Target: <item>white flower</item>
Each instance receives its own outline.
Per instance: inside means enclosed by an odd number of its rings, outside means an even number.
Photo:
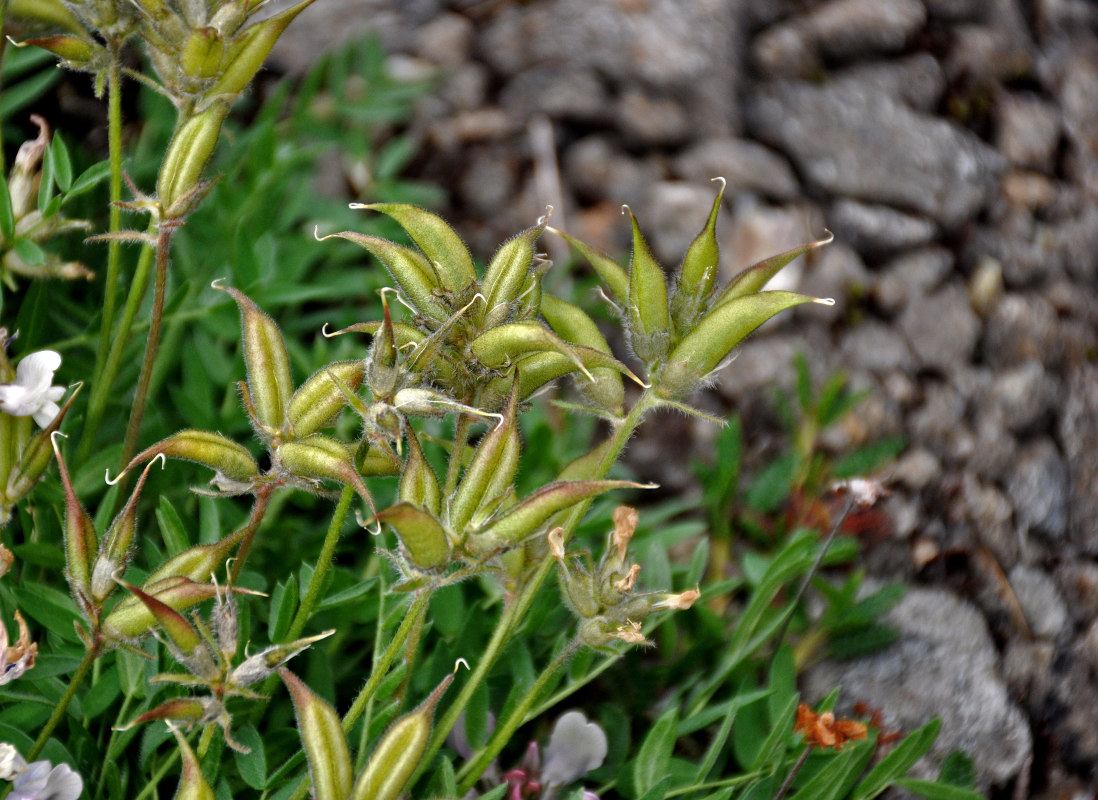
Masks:
[[[83,792],[83,782],[81,776],[64,763],[51,768],[50,761],[38,761],[32,763],[14,782],[7,800],[77,800]]]
[[[28,764],[14,746],[9,743],[5,742],[0,744],[0,779],[11,781],[17,776],[25,772],[28,768]]]
[[[45,350],[29,354],[20,361],[16,369],[16,381],[11,384],[0,385],[0,410],[14,416],[33,416],[39,427],[46,428],[61,410],[57,404],[65,394],[65,387],[51,385],[54,374],[61,364],[61,356],[55,351]]]
[[[576,780],[602,764],[607,754],[608,746],[606,735],[597,723],[591,722],[579,711],[569,711],[562,715],[556,723],[545,751],[544,766],[541,772],[542,783],[548,786],[564,786]]]

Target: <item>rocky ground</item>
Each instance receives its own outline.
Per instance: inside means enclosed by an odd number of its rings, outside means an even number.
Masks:
[[[998,797],[1084,798],[1098,790],[1098,353],[1098,4],[1083,0],[543,0],[534,3],[494,0],[326,0],[302,16],[280,57],[289,65],[309,63],[320,45],[364,27],[379,32],[404,75],[438,71],[439,89],[420,106],[413,130],[423,153],[416,171],[451,191],[450,216],[482,256],[554,204],[554,223],[614,253],[628,252],[628,231],[618,207],[629,202],[665,264],[673,267],[709,210],[717,174],[729,180],[721,265],[731,271],[832,229],[837,239],[801,270],[798,289],[838,300],[834,308],[798,310],[750,341],[705,401],[752,415],[774,382],[789,384],[793,353],[804,351],[819,377],[841,367],[871,398],[828,443],[840,449],[900,432],[910,445],[893,469],[889,536],[866,551],[873,574],[916,585],[889,617],[903,637],[891,648],[861,662],[823,665],[806,679],[809,693],[842,684],[845,697],[881,708],[887,726],[911,729],[934,714],[944,717],[939,753],[963,746],[974,757],[982,785]],[[660,441],[647,439],[632,449],[645,475],[673,487],[688,479],[659,461]],[[683,419],[671,421],[703,450],[713,433]]]

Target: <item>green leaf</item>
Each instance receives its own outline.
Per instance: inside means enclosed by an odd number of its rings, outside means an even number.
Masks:
[[[67,641],[78,641],[73,625],[77,621],[82,621],[75,604],[67,594],[56,589],[37,582],[33,583],[28,582],[19,587],[15,592],[19,607],[26,616],[32,618],[54,634]]]
[[[110,171],[110,161],[102,161],[91,166],[78,176],[67,191],[65,197],[66,202],[70,199],[87,192],[109,177]]]
[[[676,739],[678,720],[678,708],[672,707],[659,718],[649,731],[642,744],[633,766],[633,781],[635,794],[638,799],[647,798],[650,792],[666,779],[672,753]]]
[[[795,722],[795,713],[799,698],[795,694],[787,700],[785,705],[776,712],[770,711],[770,731],[766,738],[760,746],[751,769],[756,770],[783,756]]]
[[[46,156],[51,160],[52,164],[54,179],[58,188],[63,192],[69,191],[73,183],[73,169],[69,151],[60,134],[55,133]]]
[[[479,683],[471,696],[465,710],[465,730],[467,741],[474,750],[481,748],[487,740],[489,734],[488,725],[488,718],[489,696],[487,683]]]
[[[190,540],[180,516],[166,495],[160,495],[159,504],[156,512],[156,516],[168,556],[174,557],[191,546]]]
[[[895,785],[929,800],[981,800],[985,797],[984,793],[939,782],[932,782],[923,780],[900,778],[895,781]]]
[[[938,735],[941,725],[941,719],[935,719],[926,725],[908,735],[896,748],[877,764],[855,789],[852,800],[868,800],[878,795],[899,778],[905,775],[912,765],[928,752]]]
[[[943,761],[939,776],[939,782],[962,788],[975,788],[977,784],[977,777],[974,763],[969,755],[963,750],[954,750]]]
[[[13,244],[13,248],[21,260],[31,267],[40,266],[44,264],[46,260],[46,253],[37,243],[29,239],[23,237],[15,239]]]
[[[58,69],[44,69],[13,85],[8,85],[6,81],[0,101],[0,118],[11,119],[15,113],[32,104],[45,94],[61,76],[62,71]]]
[[[234,750],[234,756],[237,768],[245,783],[256,789],[262,789],[266,786],[267,776],[267,766],[263,740],[252,725],[243,725],[234,729],[233,736],[242,744],[250,749],[250,753],[245,754]]]
[[[14,239],[15,223],[9,188],[6,177],[0,172],[0,235],[5,240],[10,241]]]
[[[766,514],[775,513],[789,496],[796,472],[797,456],[791,452],[783,455],[768,464],[755,479],[745,493],[744,502],[748,508]]]
[[[793,796],[790,800],[837,800],[845,795],[851,785],[859,776],[874,752],[874,742],[864,741],[853,745],[849,744],[829,758],[826,764],[813,775]]]
[[[87,719],[93,719],[105,711],[121,694],[120,679],[117,670],[105,671],[92,685],[83,697],[83,703],[84,713]]]
[[[772,657],[769,669],[769,686],[772,691],[768,699],[768,712],[771,726],[785,721],[782,715],[789,704],[791,699],[799,697],[796,686],[796,666],[792,647],[785,643]]]
[[[291,575],[285,583],[279,582],[272,593],[268,623],[270,640],[276,642],[283,641],[288,633],[295,613],[298,607],[299,593],[296,576]]]

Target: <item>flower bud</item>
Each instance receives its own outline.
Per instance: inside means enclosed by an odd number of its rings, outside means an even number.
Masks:
[[[162,164],[157,183],[157,195],[167,219],[184,217],[189,210],[204,169],[212,154],[219,138],[222,125],[229,109],[229,103],[218,101],[202,112],[192,117],[178,129],[170,143]]]
[[[91,596],[91,580],[94,555],[98,548],[98,541],[94,523],[77,498],[66,466],[56,442],[56,438],[50,437],[58,463],[65,496],[65,523],[64,540],[66,555],[66,576],[72,589],[74,597],[83,610],[88,611],[84,605]]]
[[[287,669],[280,669],[279,674],[291,695],[298,726],[308,763],[310,776],[317,800],[343,800],[351,794],[353,771],[350,753],[341,725],[339,716],[333,708],[309,689],[303,682]]]
[[[321,369],[298,388],[289,401],[287,416],[293,436],[304,437],[314,433],[331,422],[347,403],[343,387],[353,392],[359,388],[365,375],[365,364],[360,358],[352,361],[336,362]],[[337,381],[342,382],[342,388]]]

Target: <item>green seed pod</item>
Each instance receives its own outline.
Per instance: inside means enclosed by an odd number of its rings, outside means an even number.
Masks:
[[[481,334],[471,344],[471,351],[481,363],[493,369],[503,368],[520,356],[537,352],[556,352],[568,357],[578,369],[591,379],[590,375],[583,363],[568,344],[541,323],[534,321],[501,324]]]
[[[515,465],[506,456],[509,451],[518,447],[517,411],[519,386],[517,380],[512,386],[510,398],[505,409],[502,422],[484,435],[462,477],[453,496],[449,500],[447,517],[450,529],[460,536],[483,501],[493,499],[484,495],[498,472],[509,469],[511,473],[506,476],[507,485],[513,479]],[[460,458],[460,453],[455,453],[452,458]]]
[[[439,301],[440,282],[433,266],[422,254],[410,248],[401,246],[384,239],[348,231],[343,231],[319,238],[320,242],[332,237],[345,239],[365,248],[381,262],[396,281],[408,300],[420,314],[441,323],[449,318],[449,313]]]
[[[452,674],[445,678],[426,701],[413,711],[400,718],[392,725],[378,744],[365,768],[356,781],[351,794],[351,800],[396,800],[419,766],[430,738],[434,708],[453,678]]]
[[[628,272],[609,256],[573,237],[555,229],[548,229],[562,237],[590,263],[609,291],[610,299],[620,306],[624,305],[628,298],[630,280]]]
[[[410,561],[416,566],[425,569],[434,569],[445,564],[449,557],[450,551],[449,541],[445,531],[439,522],[432,514],[406,502],[401,502],[382,511],[374,518],[378,521],[389,524],[396,532]]]
[[[214,800],[215,794],[203,775],[197,758],[184,737],[176,727],[171,726],[171,730],[177,740],[182,759],[182,767],[179,785],[173,800]]]
[[[112,522],[100,545],[92,572],[91,587],[93,599],[100,604],[113,592],[117,585],[115,579],[116,575],[120,575],[128,563],[131,555],[136,528],[136,516],[138,501],[152,465],[151,461],[143,471],[128,501]]]
[[[193,546],[173,556],[148,575],[142,587],[146,592],[150,592],[149,585],[173,577],[184,577],[194,581],[208,581],[215,570],[227,560],[231,552],[242,540],[249,530],[245,527],[213,544]]]
[[[550,295],[544,295],[541,304],[541,312],[552,329],[567,342],[583,345],[611,356],[609,346],[593,319],[580,308]],[[618,371],[607,367],[591,369],[592,381],[586,382],[576,381],[577,387],[591,403],[614,414],[621,414],[624,401],[624,386]]]
[[[212,26],[194,29],[187,38],[179,58],[180,67],[185,74],[194,78],[205,79],[211,78],[219,73],[225,49],[223,37],[217,28]]]
[[[512,365],[518,373],[520,400],[524,400],[548,383],[578,370],[575,363],[568,357],[556,352],[538,352],[517,358]],[[605,367],[614,369],[629,377],[639,384],[644,385],[626,366],[612,357],[591,348],[576,345],[571,348],[587,368],[588,373],[595,368]],[[481,402],[485,408],[495,408],[502,404],[512,380],[510,376],[492,378],[482,393]]]
[[[731,299],[718,305],[704,317],[677,345],[660,372],[658,380],[660,395],[670,398],[684,397],[692,393],[744,338],[769,319],[784,310],[801,304],[813,302],[829,305],[834,302],[786,291],[768,291]]]
[[[309,689],[303,682],[287,669],[280,669],[279,674],[291,694],[298,726],[306,754],[311,781],[317,800],[346,800],[352,791],[353,770],[349,749],[342,730],[339,716],[333,708]]]
[[[474,555],[484,555],[499,548],[516,544],[534,533],[554,514],[596,495],[620,488],[655,488],[654,486],[618,480],[554,482],[543,487],[517,504],[482,530],[469,538],[465,544]]]
[[[156,616],[133,595],[121,600],[103,620],[101,630],[107,640],[132,640],[150,633],[157,624]],[[145,583],[141,589],[147,594],[156,598],[172,609],[182,611],[215,596],[218,588],[212,584],[199,583],[187,577],[177,576]]]
[[[693,325],[713,291],[719,264],[719,248],[716,236],[716,223],[726,184],[720,177],[721,186],[715,199],[706,224],[688,248],[676,280],[675,291],[671,301],[671,312],[677,331],[684,332]]]
[[[163,161],[157,183],[157,194],[166,218],[178,218],[186,215],[190,208],[190,200],[202,177],[203,171],[213,152],[219,138],[222,125],[229,109],[228,103],[218,101],[201,113],[192,117],[178,129],[173,137]]]
[[[31,38],[19,43],[20,46],[30,45],[49,51],[64,61],[72,68],[79,68],[88,64],[101,52],[95,45],[83,38],[76,36],[62,34],[52,36]]]
[[[284,30],[297,15],[315,0],[304,0],[297,5],[281,13],[250,26],[238,37],[233,39],[227,47],[224,60],[225,66],[219,80],[204,96],[208,99],[217,100],[223,97],[232,100],[243,91],[262,67],[267,57]]]
[[[64,460],[60,453],[55,438],[51,437],[54,452],[57,459],[65,496],[65,522],[64,541],[66,556],[66,575],[78,604],[83,607],[82,599],[91,598],[91,579],[95,554],[98,548],[98,541],[94,523],[77,498]]]
[[[281,444],[277,450],[277,457],[284,467],[293,475],[310,480],[333,480],[353,488],[367,503],[373,509],[373,499],[355,468],[352,455],[346,444],[335,439],[321,434],[314,434],[306,438]]]
[[[407,438],[409,454],[399,485],[399,499],[436,516],[440,513],[441,501],[441,490],[434,471],[426,460],[414,431],[409,430]]]
[[[43,23],[45,27],[56,29],[61,28],[79,36],[87,36],[86,29],[76,16],[72,14],[61,0],[9,0],[8,12],[12,17],[33,20]]]
[[[515,301],[524,287],[534,258],[536,242],[546,227],[548,217],[543,217],[536,226],[527,229],[502,244],[487,266],[484,277],[481,283],[487,302],[483,309],[489,313],[499,306],[508,306]]]
[[[9,473],[10,467],[5,468],[3,447],[0,447],[0,480],[7,473],[9,478],[6,495],[12,501],[22,498],[36,485],[43,475],[53,457],[52,436],[58,429],[82,386],[78,384],[62,405],[59,412],[47,427],[33,436],[23,445],[17,468]],[[15,432],[16,427],[29,426],[31,421],[30,417],[12,417],[8,415],[0,415],[0,425],[4,424],[2,420],[6,420],[13,426],[9,432],[0,427],[0,437],[10,436],[10,439],[0,438],[0,441],[9,441],[14,449],[8,454],[13,458],[17,455],[22,437]]]
[[[153,616],[162,631],[166,634],[169,648],[173,650],[173,656],[191,672],[199,678],[211,680],[220,676],[220,671],[214,663],[209,651],[205,646],[202,635],[181,614],[159,599],[128,583],[122,583]]]
[[[377,211],[391,217],[398,222],[436,270],[443,289],[459,296],[470,286],[476,282],[476,275],[471,255],[461,238],[440,216],[413,205],[394,203],[378,203],[365,205],[353,204],[351,206]]]
[[[768,281],[772,278],[783,268],[799,256],[819,247],[829,244],[834,240],[834,235],[828,230],[824,238],[764,259],[745,269],[732,278],[710,305],[712,310],[731,300],[760,292]]]
[[[258,308],[253,301],[235,288],[223,286],[215,283],[213,287],[226,292],[236,301],[242,316],[242,337],[249,393],[255,408],[256,417],[254,421],[261,431],[271,432],[280,430],[285,420],[286,411],[293,392],[289,358],[280,329],[272,318]]]
[[[319,634],[295,640],[288,643],[274,645],[248,657],[231,672],[226,680],[226,685],[236,688],[247,687],[270,676],[273,671],[315,643],[335,634],[335,629],[330,629]]]
[[[216,718],[221,707],[215,698],[209,697],[202,698],[180,698],[166,701],[155,708],[143,713],[125,725],[118,726],[115,730],[124,731],[146,722],[157,720],[168,720],[189,723],[200,723],[212,721]]]
[[[195,430],[183,430],[146,449],[133,458],[123,472],[127,472],[136,465],[150,460],[158,455],[200,463],[213,469],[231,481],[245,483],[253,481],[260,474],[258,465],[247,449],[217,433]]]
[[[357,390],[362,383],[365,373],[365,362],[358,360],[335,362],[321,369],[299,387],[289,401],[287,416],[293,435],[300,437],[308,436],[331,422],[347,403],[344,393],[330,375],[334,374],[351,392]]]
[[[633,234],[633,244],[629,275],[629,295],[627,303],[629,340],[632,348],[638,358],[647,365],[651,365],[664,357],[670,344],[670,321],[666,279],[662,267],[655,261],[641,233],[636,219],[628,208]]]

